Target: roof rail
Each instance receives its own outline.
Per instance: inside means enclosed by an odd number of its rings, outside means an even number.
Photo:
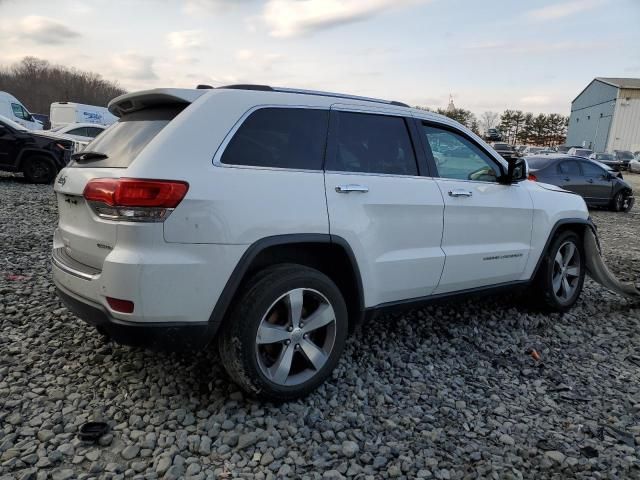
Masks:
[[[221,86],[217,89],[237,89],[244,90],[267,91],[320,96],[347,99],[365,101],[409,108],[409,105],[398,101],[390,101],[376,98],[360,96],[331,92],[279,87],[273,87],[265,85],[238,84],[236,85]]]

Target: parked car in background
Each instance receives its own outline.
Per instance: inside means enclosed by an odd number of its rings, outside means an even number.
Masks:
[[[537,153],[538,155],[545,154],[557,154],[557,151],[551,148],[544,148]]]
[[[564,312],[577,302],[585,276],[584,233],[592,230],[584,200],[578,196],[526,180],[526,164],[522,158],[508,162],[472,132],[449,118],[393,102],[337,94],[241,85],[213,89],[158,89],[127,94],[110,101],[110,109],[121,117],[117,124],[100,135],[63,170],[54,184],[60,220],[53,239],[52,270],[58,294],[73,312],[118,342],[159,347],[163,344],[194,351],[215,339],[224,369],[248,394],[280,401],[305,396],[330,376],[343,351],[347,334],[357,323],[391,307],[407,307],[447,296],[510,285],[527,286],[547,308]]]
[[[26,179],[33,183],[50,183],[56,175],[68,162],[73,150],[73,145],[71,141],[49,137],[29,130],[8,118],[0,115],[0,170],[12,172],[22,172]]]
[[[544,147],[526,146],[522,153],[523,156],[527,156],[534,155],[538,153],[544,149]]]
[[[629,211],[635,202],[631,186],[622,179],[620,175],[591,160],[581,157],[566,155],[529,156],[527,162],[529,169],[529,180],[555,185],[576,193],[582,196],[587,204],[593,206],[608,207],[615,211]]]
[[[623,162],[616,159],[614,155],[610,153],[592,153],[588,158],[599,162],[608,166],[614,170],[618,171],[622,170],[625,166]]]
[[[519,156],[514,147],[506,143],[500,143],[496,142],[496,143],[491,144],[494,150],[500,154],[505,160],[514,159]]]
[[[616,160],[617,160],[621,161],[624,166],[625,169],[627,169],[630,161],[634,159],[634,155],[631,151],[621,150],[614,150],[613,154],[615,155]]]
[[[45,134],[56,137],[70,139],[82,142],[89,142],[105,130],[107,126],[89,123],[74,123],[62,126],[58,126],[42,133]]]
[[[42,124],[43,128],[43,130],[47,130],[50,129],[49,115],[36,113],[32,113],[31,115],[38,121]]]
[[[491,129],[488,129],[485,137],[487,141],[498,141],[496,142],[502,141],[503,137],[501,133],[498,129],[494,128],[489,128]]]
[[[628,166],[628,170],[631,172],[636,173],[640,173],[640,156],[639,158],[635,158],[629,162]]]
[[[38,121],[24,106],[16,97],[6,92],[0,91],[0,115],[30,130],[42,130],[43,126],[42,122]]]
[[[579,157],[588,158],[594,152],[590,149],[584,148],[579,148],[573,147],[568,150],[567,154],[570,155]]]
[[[556,147],[556,151],[559,153],[567,153],[571,147],[570,146],[562,145],[561,145]]]
[[[106,107],[82,104],[70,102],[53,102],[50,108],[50,120],[52,129],[76,123],[88,123],[107,126],[115,122],[117,117],[110,113]]]

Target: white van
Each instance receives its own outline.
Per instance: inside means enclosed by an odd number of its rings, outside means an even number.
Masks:
[[[53,102],[50,108],[50,117],[51,129],[74,123],[90,123],[108,126],[116,121],[117,117],[110,113],[107,108],[97,106],[68,102]]]
[[[43,126],[42,122],[35,119],[19,100],[12,95],[6,92],[0,91],[0,115],[4,116],[8,118],[30,130],[42,130]]]

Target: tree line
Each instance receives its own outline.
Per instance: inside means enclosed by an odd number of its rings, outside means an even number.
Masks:
[[[7,67],[0,67],[0,91],[5,91],[15,96],[33,113],[49,114],[51,102],[66,101],[101,106],[106,106],[111,99],[127,92],[115,82],[106,80],[98,74],[64,66],[51,64],[47,61],[33,57],[25,57],[22,61]]]
[[[568,117],[558,114],[539,114],[507,109],[501,114],[489,111],[482,113],[479,119],[474,113],[469,110],[455,107],[446,109],[438,108],[436,112],[459,122],[477,134],[482,135],[492,128],[497,128],[501,133],[505,142],[512,144],[525,144],[543,146],[553,146],[563,144],[566,140]],[[426,110],[431,110],[424,107],[417,107]]]

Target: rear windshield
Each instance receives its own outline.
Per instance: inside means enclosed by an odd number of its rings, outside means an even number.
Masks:
[[[550,164],[553,159],[546,157],[529,157],[526,161],[529,168],[533,170],[538,170],[543,168]]]
[[[634,158],[633,154],[629,151],[619,151],[618,154],[618,158],[619,158],[623,160],[630,160]]]
[[[92,158],[82,161],[75,161],[69,166],[80,168],[84,167],[95,168],[127,168],[151,140],[183,110],[185,106],[181,106],[147,109],[124,115],[114,124],[103,132],[87,145],[82,152],[93,152],[106,155],[106,158]]]

